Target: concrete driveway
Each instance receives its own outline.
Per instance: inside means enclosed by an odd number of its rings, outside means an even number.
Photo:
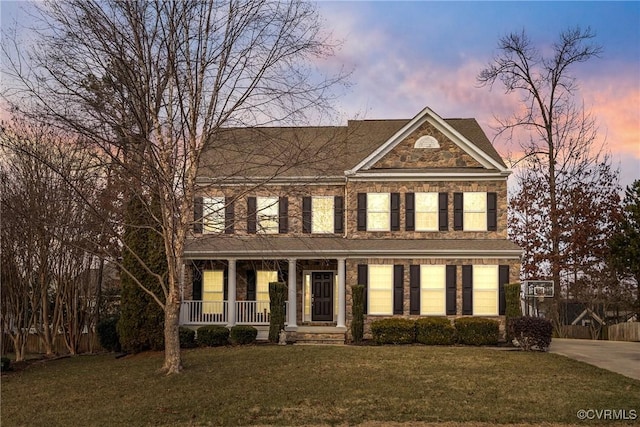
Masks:
[[[558,354],[627,376],[634,379],[640,380],[640,342],[609,341],[553,338],[549,351]]]

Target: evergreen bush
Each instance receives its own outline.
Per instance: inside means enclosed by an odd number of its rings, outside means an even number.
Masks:
[[[371,331],[374,341],[378,344],[410,344],[415,342],[415,321],[410,319],[398,318],[379,319],[371,323]]]
[[[511,319],[511,325],[513,336],[517,343],[523,350],[528,351],[536,350],[541,351],[547,351],[552,339],[553,326],[549,320],[538,317],[525,316]]]
[[[197,329],[197,342],[202,345],[211,347],[220,346],[228,344],[229,334],[229,330],[227,327],[219,325],[206,325],[208,326],[203,326]]]
[[[521,301],[520,299],[521,287],[520,283],[511,283],[509,284],[504,284],[506,308],[505,310],[506,320],[506,334],[507,342],[511,342],[513,338],[511,320],[522,316]]]
[[[279,337],[280,331],[284,329],[286,300],[287,287],[285,283],[279,282],[271,282],[269,285],[270,311],[270,321],[269,334],[268,338],[270,342],[275,343],[279,342]]]
[[[455,329],[448,318],[444,317],[424,317],[416,320],[415,324],[416,330],[416,342],[429,345],[453,345],[456,341]]]
[[[100,346],[106,350],[112,352],[119,352],[121,349],[117,328],[118,320],[118,316],[104,318],[96,325],[96,331],[98,335]]]
[[[460,344],[479,346],[484,345],[497,345],[499,338],[499,322],[495,320],[491,319],[475,317],[463,317],[455,320],[455,325],[457,340]]]
[[[230,331],[229,338],[231,344],[238,345],[242,345],[255,343],[257,336],[258,331],[255,327],[247,325],[237,325],[232,327]]]
[[[359,343],[362,342],[364,333],[364,293],[365,289],[364,285],[352,285],[352,311],[353,317],[351,325],[352,338],[355,343]]]
[[[0,358],[0,372],[4,372],[12,370],[11,369],[11,361],[8,357],[4,357],[4,356]]]
[[[179,329],[179,340],[181,348],[193,348],[197,346],[197,343],[195,337],[196,333],[194,330],[180,326]]]

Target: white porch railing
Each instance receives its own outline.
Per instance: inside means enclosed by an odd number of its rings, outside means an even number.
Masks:
[[[183,301],[181,305],[180,320],[180,325],[195,325],[218,324],[224,325],[231,324],[264,325],[269,325],[270,319],[269,301],[236,301],[236,318],[234,322],[230,322],[228,315],[228,301],[214,302],[195,300]],[[288,311],[288,301],[284,310]]]

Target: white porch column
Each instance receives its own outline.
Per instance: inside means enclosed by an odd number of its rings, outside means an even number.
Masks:
[[[346,313],[346,279],[345,277],[346,271],[345,264],[346,266],[345,258],[338,258],[338,304],[337,327],[345,327]]]
[[[288,270],[288,322],[287,329],[297,328],[297,309],[296,264],[297,259],[289,259]]]
[[[228,326],[234,326],[236,323],[236,259],[228,259],[228,274],[227,309],[228,318],[227,321]]]

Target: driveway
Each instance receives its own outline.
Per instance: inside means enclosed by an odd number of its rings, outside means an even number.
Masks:
[[[627,376],[634,379],[640,380],[640,342],[607,341],[595,340],[565,339],[553,338],[549,351],[558,354]]]

